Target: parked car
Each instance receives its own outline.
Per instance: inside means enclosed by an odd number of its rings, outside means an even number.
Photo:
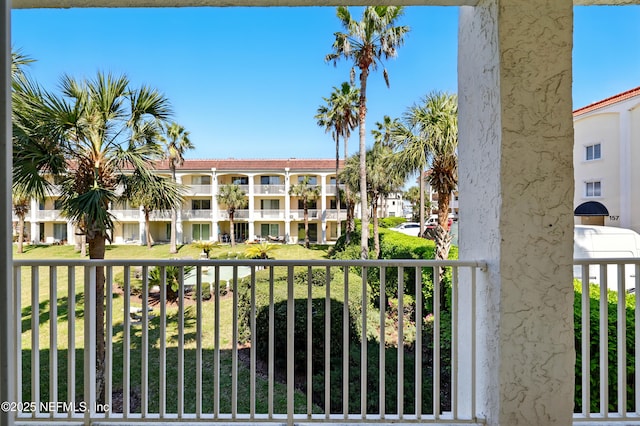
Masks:
[[[415,222],[405,222],[400,224],[395,227],[389,229],[406,234],[406,235],[415,236],[419,236],[420,224]]]
[[[574,259],[591,259],[596,258],[609,259],[640,258],[640,234],[630,229],[608,226],[576,225],[574,229]],[[635,290],[635,264],[624,264],[624,286],[627,293]],[[606,266],[607,288],[617,290],[618,277],[617,264],[611,264]],[[599,265],[588,265],[589,283],[600,284],[601,280]],[[581,265],[574,265],[574,278],[581,279],[583,269]]]

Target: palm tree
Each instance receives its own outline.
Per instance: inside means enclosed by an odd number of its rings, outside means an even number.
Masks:
[[[373,133],[376,140],[372,149],[367,152],[367,191],[369,202],[371,206],[371,213],[373,224],[375,258],[379,257],[380,249],[379,234],[378,211],[379,203],[386,200],[387,196],[393,192],[399,191],[405,179],[404,174],[400,173],[395,164],[395,159],[392,148],[389,144],[390,137],[389,132],[384,130],[386,124],[377,123],[378,131]],[[386,120],[387,131],[392,122],[390,120]]]
[[[298,182],[300,183],[291,186],[289,194],[297,197],[302,201],[305,232],[305,248],[309,248],[310,244],[309,235],[308,210],[310,202],[316,200],[320,195],[320,188],[315,185],[310,185],[310,176],[305,176]]]
[[[413,186],[407,189],[403,194],[403,198],[411,203],[412,211],[412,220],[415,221],[419,220],[421,204],[420,203],[420,190],[418,186]],[[430,201],[424,201],[423,197],[423,201],[425,205],[423,211],[423,219],[424,217],[424,211],[430,211],[431,207]]]
[[[164,96],[147,87],[133,88],[127,77],[98,73],[96,79],[79,81],[65,75],[61,81],[62,94],[58,96],[41,89],[34,83],[26,82],[19,85],[20,101],[14,115],[14,142],[20,155],[14,157],[14,177],[20,184],[38,194],[44,193],[47,184],[45,174],[53,175],[60,184],[62,214],[79,226],[81,232],[86,235],[90,259],[104,259],[105,245],[113,229],[113,221],[107,207],[118,199],[117,191],[128,182],[123,176],[131,172],[139,174],[140,178],[152,182],[152,174],[149,163],[162,157],[162,150],[156,142],[160,123],[170,116],[169,102]],[[104,355],[105,345],[104,322],[104,268],[98,267],[96,271],[96,385],[98,401],[104,401]]]
[[[353,60],[354,65],[351,71],[352,84],[355,79],[355,66],[360,70],[360,94],[358,120],[359,124],[359,157],[360,187],[363,192],[366,187],[366,129],[367,81],[370,71],[376,69],[383,59],[394,58],[397,54],[397,48],[404,43],[404,36],[410,29],[406,26],[396,26],[396,21],[404,14],[401,6],[369,6],[364,9],[362,20],[358,21],[353,19],[347,7],[337,7],[337,16],[346,32],[336,32],[332,52],[325,57],[325,61],[332,61],[335,65],[339,59],[343,57],[348,60]],[[362,218],[361,253],[361,259],[368,259],[368,218],[363,213]],[[384,82],[389,86],[387,70],[383,69]],[[361,199],[367,199],[361,193]]]
[[[358,118],[356,111],[358,107],[359,90],[347,82],[343,82],[340,88],[335,87],[329,98],[323,98],[326,104],[318,108],[316,118],[318,126],[325,127],[326,132],[331,132],[336,144],[336,194],[337,220],[337,236],[340,237],[341,233],[340,210],[339,169],[339,146],[340,136],[344,141],[344,158],[346,159],[348,155],[348,140],[353,129],[357,126]],[[347,233],[346,238],[348,244],[349,241],[349,230],[353,228],[347,224]],[[345,193],[345,198],[349,199],[349,194]],[[345,187],[345,191],[348,191],[348,187]]]
[[[166,148],[166,158],[168,159],[173,181],[176,182],[176,168],[184,163],[184,154],[187,150],[196,148],[189,139],[189,132],[182,126],[174,122],[165,126],[166,137],[161,138]],[[176,240],[177,228],[177,212],[175,207],[171,209],[171,225],[170,248],[170,253],[177,253],[177,244]]]
[[[24,231],[25,218],[29,211],[31,194],[18,183],[13,185],[12,192],[12,200],[14,212],[18,218],[17,230],[18,236],[18,253],[23,253]],[[26,75],[23,68],[34,61],[19,51],[12,52],[11,71],[13,86],[14,109],[22,103],[16,101],[16,97],[21,95],[21,92],[14,90],[20,86],[18,81],[26,79]]]
[[[25,217],[29,211],[30,203],[30,198],[23,195],[16,195],[14,191],[12,199],[14,212],[18,218],[17,228],[18,240],[18,253],[23,253],[24,232],[25,222]]]
[[[394,139],[398,143],[400,168],[409,174],[417,170],[421,172],[423,168],[430,167],[430,172],[427,177],[431,185],[438,194],[438,225],[435,230],[434,238],[436,242],[436,259],[447,259],[450,246],[451,238],[448,232],[448,213],[451,194],[457,186],[458,173],[457,150],[458,137],[457,114],[457,96],[452,94],[433,92],[426,96],[419,105],[415,105],[408,110],[404,116],[403,123],[397,127],[394,133]],[[421,213],[424,209],[424,202],[421,202]]]
[[[231,247],[235,247],[234,217],[236,210],[244,208],[248,203],[245,192],[237,185],[232,184],[230,185],[225,185],[220,187],[217,197],[217,201],[221,204],[226,205],[229,216],[230,224]]]
[[[127,182],[128,193],[123,194],[125,199],[129,200],[134,207],[142,207],[145,219],[146,243],[149,250],[152,246],[152,241],[150,229],[150,214],[154,211],[174,211],[182,205],[184,188],[174,181],[159,175],[153,175],[149,178],[141,178],[137,172],[129,176],[123,177]]]

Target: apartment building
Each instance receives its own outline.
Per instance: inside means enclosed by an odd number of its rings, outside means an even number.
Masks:
[[[289,195],[290,188],[308,175],[310,184],[318,186],[320,195],[308,209],[310,240],[317,242],[329,242],[337,239],[338,212],[336,202],[335,159],[262,159],[258,160],[242,159],[226,159],[222,160],[186,160],[176,171],[176,179],[186,187],[184,202],[177,216],[177,242],[188,243],[199,240],[228,242],[231,230],[231,224],[226,206],[219,204],[216,196],[221,185],[236,184],[247,194],[247,207],[234,213],[234,234],[238,241],[275,238],[294,244],[304,238],[304,212],[302,202],[298,197]],[[150,230],[145,229],[145,222],[142,210],[125,202],[111,206],[110,212],[115,220],[112,238],[114,244],[141,243],[146,240],[146,233],[150,232],[153,242],[168,242],[170,238],[170,211],[156,211],[151,214]],[[25,240],[53,244],[73,243],[76,239],[76,230],[61,214],[57,201],[58,194],[54,192],[43,202],[32,201],[25,223]],[[384,215],[402,215],[402,201],[399,193],[388,198]],[[156,164],[157,173],[169,176],[170,172],[167,161]],[[340,220],[346,220],[346,209],[341,205]],[[14,225],[18,222],[14,214]]]
[[[575,182],[574,205],[575,223],[603,225],[628,228],[640,231],[640,188],[640,168],[634,166],[640,159],[640,86],[574,111],[574,170]]]

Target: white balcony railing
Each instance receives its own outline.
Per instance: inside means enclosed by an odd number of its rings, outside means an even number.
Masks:
[[[193,210],[182,210],[182,218],[190,220],[197,219],[207,220],[211,220],[212,216],[212,210],[208,209],[197,209]]]
[[[356,423],[484,424],[476,408],[475,378],[461,376],[459,371],[478,372],[475,353],[461,361],[454,355],[459,351],[474,351],[478,324],[473,319],[479,269],[486,267],[481,262],[400,260],[384,261],[115,260],[18,260],[14,262],[15,318],[17,403],[26,408],[16,415],[20,424],[103,422],[116,425],[184,420],[189,422]],[[640,292],[631,291],[640,287],[640,259],[576,259],[576,274],[590,280],[575,279],[576,398],[573,424],[638,424],[640,420],[640,338]],[[96,389],[95,280],[99,265],[104,267],[107,287],[105,307],[105,404],[97,405]],[[171,267],[178,267],[181,289],[174,304],[167,304],[166,278]],[[461,341],[455,325],[461,308],[473,313],[466,339]],[[160,287],[152,292],[151,268],[160,267]],[[471,305],[460,306],[458,294],[471,295]],[[448,269],[443,282],[436,272],[441,266]],[[199,296],[204,290],[212,300]],[[441,282],[449,289],[442,295]],[[459,394],[472,400],[456,400]]]
[[[35,213],[35,220],[38,221],[46,221],[59,220],[63,220],[61,215],[63,211],[59,210],[36,210]]]
[[[477,262],[391,261],[107,260],[103,261],[19,260],[14,262],[16,340],[21,343],[16,353],[17,401],[33,403],[16,416],[21,424],[86,422],[126,424],[183,420],[193,422],[267,422],[274,423],[321,422],[477,424],[474,416],[458,404],[456,390],[463,387],[467,395],[475,395],[474,380],[458,380],[457,361],[451,352],[460,342],[451,320],[458,308],[456,293],[461,288],[474,292],[476,270],[484,265]],[[95,283],[99,264],[105,271],[107,290],[105,304],[105,400],[98,405],[96,378],[96,322]],[[190,288],[190,294],[179,290],[175,304],[167,304],[166,278],[171,267],[178,267],[181,289]],[[446,265],[453,296],[442,310],[438,268]],[[160,287],[152,291],[151,271],[155,266],[160,268]],[[424,298],[422,287],[433,280],[432,296]],[[378,289],[381,297],[372,298],[371,285]],[[199,296],[204,289],[212,298],[208,301]],[[273,278],[284,274],[285,280]],[[190,274],[186,268],[196,266]]]
[[[241,219],[248,219],[249,217],[249,210],[245,209],[238,209],[240,210],[235,210],[234,215],[234,220]],[[219,210],[218,213],[218,219],[221,220],[229,220],[229,214],[227,210]]]
[[[326,212],[326,219],[329,220],[337,220],[338,214],[337,209],[327,209]],[[346,220],[347,218],[347,213],[346,208],[342,207],[340,211],[340,220]]]
[[[119,209],[117,210],[110,210],[110,212],[117,220],[124,221],[139,221],[142,217],[142,212],[138,209]]]
[[[290,217],[288,217],[292,220],[304,220],[304,212],[303,208],[298,210],[291,210],[290,213]],[[321,219],[321,211],[317,209],[308,209],[308,219],[311,220],[316,220]]]
[[[263,210],[258,210],[254,212],[254,218],[256,219],[285,220],[285,210],[279,209],[261,209]]]
[[[189,195],[211,195],[212,193],[212,185],[208,184],[192,184],[187,186],[189,191]]]
[[[254,193],[264,195],[286,195],[285,189],[285,185],[278,185],[280,184],[270,185],[258,184],[254,186]]]

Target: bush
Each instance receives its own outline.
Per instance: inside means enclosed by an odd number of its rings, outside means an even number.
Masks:
[[[311,271],[310,283],[314,286],[324,286],[327,281],[327,272],[326,268],[312,268]],[[294,283],[301,285],[307,285],[309,281],[309,274],[307,269],[299,268],[294,273]],[[334,269],[330,269],[329,281],[333,281]]]
[[[402,223],[406,222],[406,219],[402,217],[387,217],[385,218],[381,218],[379,221],[379,226],[382,228],[389,228],[394,227]]]
[[[307,331],[308,323],[306,299],[295,299],[294,304],[295,319],[294,330],[294,360],[287,360],[287,301],[278,302],[274,306],[274,363],[277,368],[286,369],[287,362],[293,362],[298,373],[306,371],[307,357],[311,355],[312,372],[317,373],[323,371],[325,352],[325,322],[327,318],[325,310],[325,299],[312,299],[312,354],[307,354]],[[330,303],[330,358],[341,358],[343,338],[343,324],[344,306],[342,302],[332,299]],[[256,317],[256,337],[255,341],[257,357],[265,362],[269,360],[268,352],[269,330],[269,305],[260,307]],[[353,312],[349,311],[349,342],[356,342],[360,340],[356,329]]]
[[[600,412],[600,377],[599,354],[600,347],[599,324],[599,310],[600,290],[599,286],[591,284],[589,288],[590,336],[590,376],[589,380],[590,388],[590,412]],[[608,387],[609,399],[608,403],[609,411],[614,412],[618,411],[617,402],[618,385],[617,380],[617,336],[616,329],[618,292],[608,290],[608,371],[609,380]],[[634,295],[625,295],[626,317],[626,382],[627,404],[626,410],[630,412],[636,410],[634,389],[635,373],[635,313],[634,315],[635,305]],[[582,339],[581,325],[582,313],[582,291],[580,282],[575,279],[574,323],[576,356],[575,373],[576,387],[574,412],[582,411],[581,401],[582,387],[582,355],[581,351]]]

